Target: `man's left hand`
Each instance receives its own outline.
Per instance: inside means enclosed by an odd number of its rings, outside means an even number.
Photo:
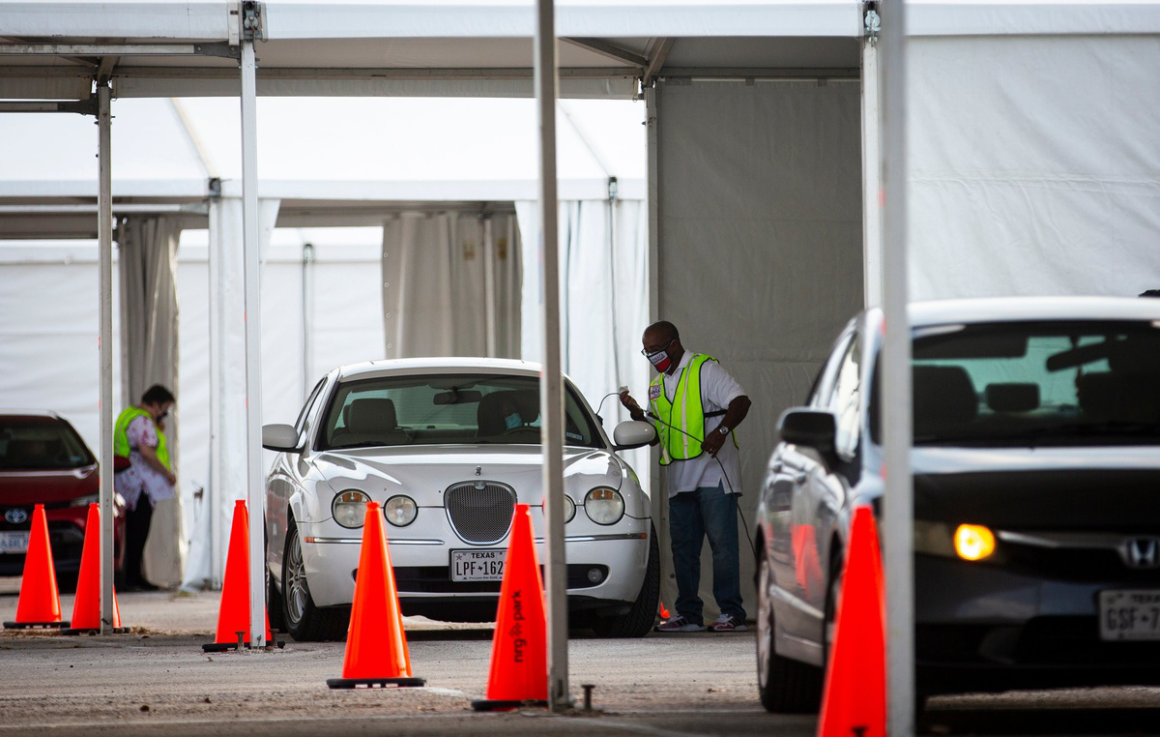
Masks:
[[[702,443],[702,449],[715,458],[728,436],[721,433],[714,429]]]

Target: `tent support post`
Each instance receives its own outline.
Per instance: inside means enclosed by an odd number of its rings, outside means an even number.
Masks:
[[[113,230],[111,192],[111,92],[108,80],[98,80],[96,85],[98,109],[99,145],[99,178],[98,215],[100,306],[99,362],[100,382],[99,416],[100,420],[99,478],[100,538],[100,584],[101,634],[111,634],[113,630],[114,588],[113,431],[114,423],[113,410],[112,259],[112,240]]]
[[[253,40],[243,40],[242,44],[241,81],[242,171],[243,206],[243,236],[245,267],[246,405],[247,411],[246,431],[249,529],[250,629],[252,647],[259,648],[265,646],[264,506],[264,486],[262,476],[261,420],[260,259],[258,198],[257,194],[256,63]]]
[[[905,21],[903,0],[886,0],[882,23],[883,113],[883,147],[882,170],[884,192],[883,227],[883,296],[886,327],[883,348],[883,394],[886,478],[883,509],[884,565],[886,582],[888,733],[892,735],[914,734],[914,680],[913,496],[910,449],[912,443],[911,340],[908,315],[907,232],[906,186],[907,182]]]
[[[540,396],[543,415],[542,442],[544,457],[542,480],[547,521],[545,562],[548,624],[548,692],[550,709],[561,712],[571,707],[568,681],[566,570],[563,510],[564,481],[563,466],[563,387],[560,330],[560,316],[556,142],[557,59],[553,0],[537,0],[537,23],[535,37],[535,84],[540,136],[540,197],[542,232],[543,350]]]
[[[881,213],[878,199],[882,186],[881,174],[880,83],[877,38],[868,36],[863,42],[862,63],[863,223],[863,261],[864,305],[868,307],[882,305],[882,230]]]

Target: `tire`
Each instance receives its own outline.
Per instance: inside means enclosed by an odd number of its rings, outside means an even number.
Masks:
[[[349,623],[350,607],[334,607],[322,608],[315,605],[310,594],[302,556],[300,536],[296,525],[292,518],[288,528],[283,561],[283,585],[280,597],[284,624],[287,631],[295,641],[321,641],[345,639]]]
[[[266,608],[269,627],[274,633],[285,632],[285,621],[282,602],[269,565],[267,556],[264,568],[266,589]],[[269,547],[268,534],[264,534],[264,540],[266,551]]]
[[[773,571],[766,552],[763,546],[759,555],[758,581],[757,652],[758,687],[761,704],[770,713],[802,713],[817,712],[821,700],[823,681],[823,671],[813,666],[777,654],[774,642],[776,622],[769,590]]]
[[[659,549],[655,528],[650,527],[649,557],[645,577],[640,591],[629,612],[625,615],[605,617],[597,615],[591,627],[597,636],[608,638],[640,638],[648,634],[655,625],[659,599],[660,579],[660,562]]]

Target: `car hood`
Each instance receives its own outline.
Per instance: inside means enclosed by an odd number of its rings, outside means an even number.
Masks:
[[[398,448],[378,448],[323,452],[314,457],[314,466],[336,492],[346,488],[358,488],[368,492],[404,493],[412,497],[421,506],[441,506],[443,490],[454,484],[493,480],[514,487],[519,502],[534,505],[542,504],[542,452],[539,446],[480,447],[476,446],[409,446]],[[578,448],[564,448],[564,469],[566,490],[577,503],[595,486],[604,485],[619,490],[630,470],[613,454],[605,450]]]
[[[79,497],[97,494],[99,490],[99,476],[96,463],[82,468],[34,471],[0,471],[0,503],[10,505],[43,503],[48,504],[69,502]]]
[[[1153,448],[1035,449],[913,449],[915,519],[956,523],[978,523],[1001,529],[1074,531],[1093,530],[1155,530],[1155,511],[1160,500],[1160,454]]]

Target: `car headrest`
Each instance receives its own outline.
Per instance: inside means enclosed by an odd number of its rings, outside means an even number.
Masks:
[[[1112,371],[1087,373],[1078,378],[1077,388],[1079,404],[1084,413],[1091,419],[1102,421],[1147,422],[1160,421],[1160,373],[1123,373]]]
[[[348,432],[356,434],[376,435],[393,432],[397,427],[397,417],[394,402],[388,398],[377,398],[373,397],[353,400],[346,411],[346,425]]]
[[[1040,396],[1039,385],[1034,383],[990,383],[985,390],[985,398],[988,408],[996,412],[1025,412],[1038,409],[1040,405]]]
[[[477,411],[478,434],[482,436],[503,434],[506,430],[505,418],[514,411],[520,415],[522,424],[532,424],[539,416],[539,396],[537,390],[510,390],[489,393],[481,398]]]
[[[972,422],[978,415],[978,396],[966,370],[957,366],[914,366],[912,376],[914,404],[913,411],[914,436],[935,434],[950,428]]]

